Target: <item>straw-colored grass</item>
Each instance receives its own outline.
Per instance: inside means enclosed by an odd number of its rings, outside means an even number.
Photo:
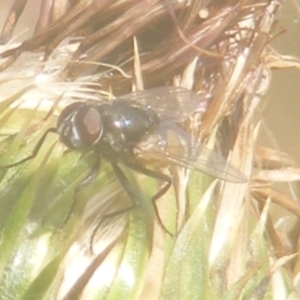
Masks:
[[[300,173],[293,161],[279,151],[258,145],[266,93],[271,79],[271,67],[300,67],[297,58],[282,57],[269,46],[270,41],[279,33],[276,28],[276,17],[281,1],[261,0],[204,1],[136,0],[103,1],[93,0],[72,1],[62,0],[42,0],[34,35],[20,43],[13,41],[14,31],[27,0],[14,0],[1,35],[0,58],[0,229],[0,299],[141,299],[145,300],[206,299],[299,299],[299,268],[298,249],[300,205],[295,196],[277,190],[276,182],[299,182]],[[103,216],[131,205],[130,200],[117,180],[109,162],[102,160],[100,172],[91,184],[78,188],[91,170],[95,156],[89,151],[77,152],[64,146],[55,133],[49,133],[35,157],[14,167],[5,167],[30,155],[45,131],[56,126],[57,119],[64,107],[75,101],[98,104],[135,90],[147,90],[159,86],[180,86],[198,93],[199,105],[180,125],[193,140],[201,156],[201,147],[207,147],[224,159],[225,167],[201,158],[203,173],[151,157],[149,167],[172,177],[172,187],[155,203],[163,224],[174,237],[160,227],[151,199],[164,183],[120,165],[139,201],[136,209],[101,222]],[[280,232],[274,224],[287,216],[296,216],[289,232]],[[237,180],[230,180],[227,169],[236,170]],[[280,217],[273,212],[275,204],[282,209]]]

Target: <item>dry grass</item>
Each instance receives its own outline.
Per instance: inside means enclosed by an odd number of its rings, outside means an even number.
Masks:
[[[15,0],[1,35],[0,60],[0,86],[1,166],[16,161],[30,153],[46,128],[53,126],[62,108],[75,100],[94,102],[125,94],[131,90],[138,90],[167,85],[181,86],[194,91],[206,101],[182,126],[200,142],[219,153],[246,176],[247,181],[240,183],[217,179],[174,166],[163,169],[173,177],[173,188],[157,202],[159,213],[167,227],[178,233],[172,238],[155,223],[155,215],[149,199],[157,189],[157,182],[124,169],[140,199],[141,206],[127,214],[108,220],[100,226],[91,245],[91,236],[102,215],[128,205],[128,198],[116,182],[108,163],[104,162],[96,182],[74,194],[75,189],[89,171],[92,164],[92,155],[66,151],[55,136],[47,138],[37,157],[15,168],[1,168],[0,227],[2,231],[0,267],[1,299],[250,299],[299,299],[299,268],[298,249],[300,204],[293,193],[279,191],[277,182],[291,183],[299,180],[299,169],[289,157],[279,151],[259,146],[257,142],[272,68],[299,66],[297,58],[282,57],[268,46],[276,34],[276,14],[281,5],[279,1],[262,0],[222,1],[173,1],[153,0],[87,1],[43,0],[34,35],[20,44],[12,43],[13,32],[26,1]],[[77,200],[74,213],[66,225],[63,221],[75,196]],[[288,219],[289,230],[281,230],[276,224]],[[273,209],[277,204],[281,209],[280,215]]]

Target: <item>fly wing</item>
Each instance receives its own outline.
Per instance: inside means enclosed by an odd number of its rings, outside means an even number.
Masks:
[[[243,183],[247,181],[246,176],[236,168],[228,162],[219,154],[209,149],[202,144],[198,144],[197,146],[192,146],[192,140],[190,136],[177,127],[170,130],[164,126],[163,131],[158,131],[148,136],[138,144],[135,150],[136,151],[136,155],[143,159],[156,162],[160,161],[162,165],[167,165],[174,164],[204,173],[213,176],[217,178],[236,183]]]
[[[206,104],[207,100],[210,96],[198,95],[190,90],[180,87],[159,87],[146,90],[134,92],[124,95],[115,100],[123,100],[135,102],[149,108],[153,109],[158,115],[162,120],[166,120],[178,123],[182,122],[188,118],[191,114],[197,111],[204,111]]]

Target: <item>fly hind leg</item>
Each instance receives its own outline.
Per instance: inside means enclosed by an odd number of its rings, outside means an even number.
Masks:
[[[137,164],[126,163],[126,167],[127,166],[135,171],[143,174],[149,177],[157,179],[166,182],[166,183],[151,199],[158,222],[159,226],[172,237],[175,235],[169,231],[165,226],[162,221],[156,204],[156,200],[157,200],[163,196],[169,189],[172,183],[172,179],[167,175],[150,169],[146,168],[141,165]]]
[[[120,168],[117,163],[110,163],[116,176],[124,190],[127,194],[132,202],[132,205],[117,211],[110,213],[104,215],[100,220],[97,225],[93,230],[90,241],[90,252],[93,253],[93,246],[95,237],[98,230],[105,220],[116,217],[129,211],[137,206],[139,202],[139,200],[134,192],[130,183],[128,179]],[[156,205],[155,201],[162,197],[169,189],[172,183],[172,181],[170,177],[162,173],[157,172],[146,168],[138,164],[134,164],[126,163],[126,166],[137,172],[141,173],[147,176],[166,182],[166,183],[151,199],[153,203],[154,210],[160,227],[171,236],[175,235],[169,231],[164,225],[160,217],[158,209]]]
[[[111,163],[111,165],[115,174],[121,185],[131,200],[133,204],[133,205],[124,208],[114,212],[108,213],[101,217],[101,219],[93,230],[90,240],[90,251],[92,254],[94,253],[93,248],[93,246],[96,234],[101,225],[108,219],[116,217],[125,213],[136,207],[137,202],[136,195],[135,195],[127,178],[122,171],[119,166],[115,163]]]

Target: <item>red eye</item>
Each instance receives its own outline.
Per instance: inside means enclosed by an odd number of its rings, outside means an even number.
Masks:
[[[85,146],[90,146],[97,142],[99,139],[101,135],[103,127],[102,126],[102,122],[101,117],[99,113],[94,107],[90,106],[86,106],[79,108],[74,120],[74,124],[75,126],[82,143]]]
[[[94,145],[98,141],[101,136],[102,132],[102,122],[101,117],[99,113],[95,107],[86,104],[81,102],[76,102],[66,107],[62,112],[58,119],[57,126],[57,131],[60,136],[61,140],[67,147],[80,149],[81,148],[88,147]]]

